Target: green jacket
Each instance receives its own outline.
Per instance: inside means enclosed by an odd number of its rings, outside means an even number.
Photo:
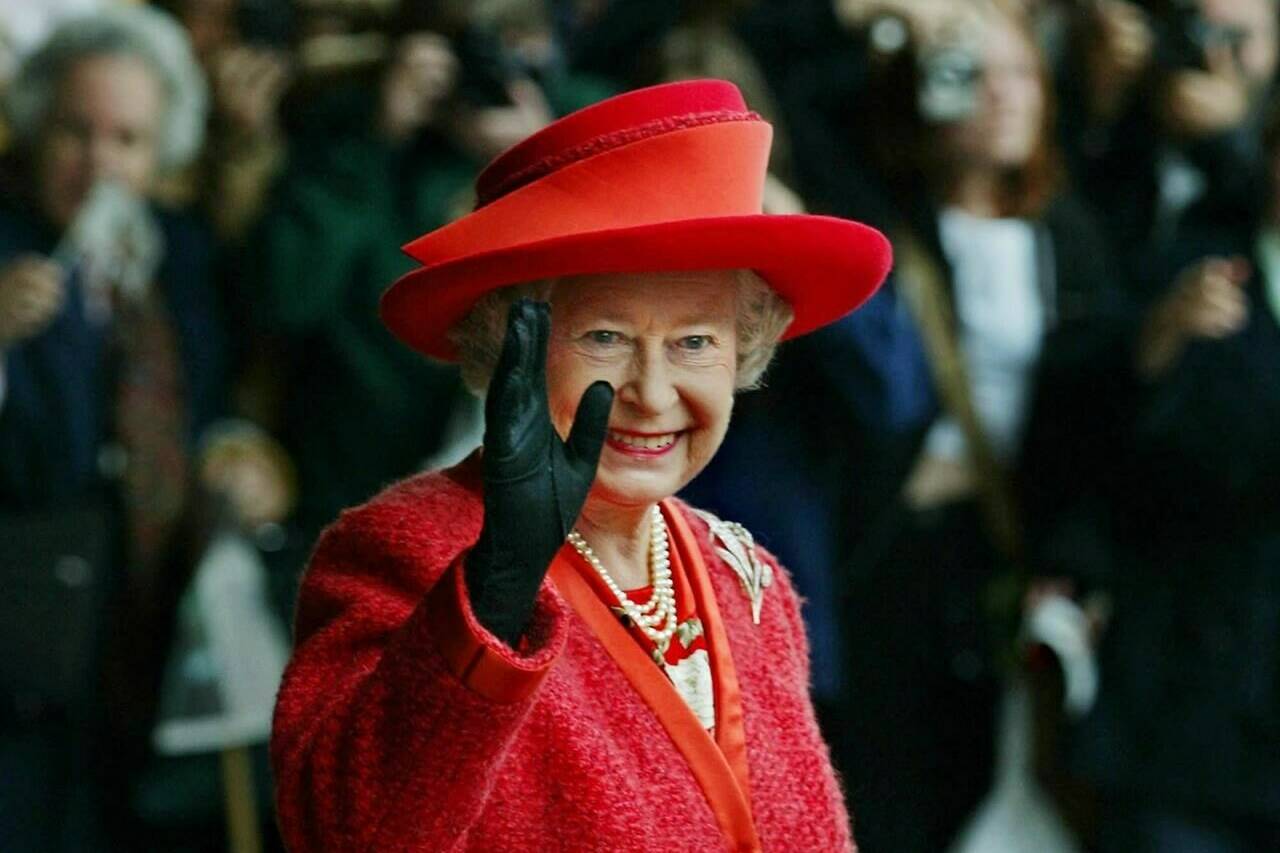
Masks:
[[[414,263],[399,250],[405,242],[447,222],[469,190],[478,166],[437,137],[426,137],[398,152],[370,136],[354,134],[332,140],[317,134],[296,138],[286,172],[280,179],[250,251],[255,314],[288,355],[281,369],[285,385],[284,430],[299,470],[300,492],[298,514],[305,528],[318,529],[345,507],[362,502],[388,483],[413,472],[438,445],[444,425],[463,391],[455,368],[428,361],[393,338],[376,316],[379,295]]]

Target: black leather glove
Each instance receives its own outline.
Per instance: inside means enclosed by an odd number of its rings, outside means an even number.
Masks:
[[[541,581],[575,523],[592,485],[607,429],[614,391],[605,380],[590,385],[580,400],[568,441],[561,441],[552,424],[546,388],[546,354],[550,331],[549,305],[522,298],[510,308],[503,349],[487,394],[483,462],[485,520],[478,542],[466,561],[465,572],[472,608],[480,622],[497,637],[514,646],[529,623]]]

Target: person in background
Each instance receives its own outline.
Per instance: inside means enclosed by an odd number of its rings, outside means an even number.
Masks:
[[[1245,215],[1233,220],[1184,225],[1152,278],[1166,283],[1147,300],[1136,334],[1116,345],[1083,347],[1076,359],[1045,373],[1029,426],[1028,440],[1044,450],[1026,470],[1022,490],[1039,523],[1029,531],[1028,548],[1037,574],[1081,599],[1107,597],[1110,611],[1098,651],[1101,679],[1097,703],[1087,717],[1064,731],[1058,743],[1063,768],[1098,791],[1097,844],[1100,851],[1228,853],[1273,850],[1280,844],[1280,767],[1274,745],[1280,721],[1280,512],[1275,487],[1280,475],[1280,267],[1280,113],[1273,113],[1262,137],[1266,175]]]
[[[539,124],[505,102],[504,82],[489,66],[464,68],[453,40],[410,22],[390,40],[389,52],[370,70],[310,81],[308,108],[292,120],[286,169],[273,186],[264,216],[246,241],[241,260],[243,297],[252,308],[255,327],[270,338],[274,353],[278,429],[297,465],[300,488],[285,558],[295,576],[322,527],[344,507],[363,501],[388,482],[417,470],[454,439],[470,449],[479,439],[451,436],[453,427],[478,423],[478,409],[467,400],[455,368],[426,361],[400,347],[378,322],[376,308],[382,284],[410,266],[398,246],[423,227],[444,224],[471,206],[470,184],[483,157],[513,134],[527,133]],[[467,104],[459,90],[465,85],[474,98],[489,100]]]
[[[1249,206],[1262,174],[1260,135],[1278,64],[1277,8],[1273,0],[1154,0],[1143,5],[1112,0],[1082,8],[1073,61],[1061,78],[1067,110],[1062,131],[1070,152],[1070,164],[1081,191],[1094,201],[1125,253],[1122,259],[1132,280],[1147,291],[1164,285],[1149,278],[1149,258],[1164,256],[1185,220],[1194,224],[1231,220]]]
[[[1009,483],[1020,464],[1023,427],[1037,365],[1051,353],[1052,330],[1107,310],[1117,284],[1104,240],[1090,213],[1064,191],[1055,140],[1051,83],[1026,16],[1014,7],[980,1],[955,4],[926,26],[893,15],[868,19],[868,26],[892,27],[903,37],[895,51],[876,59],[865,103],[874,114],[875,166],[895,193],[877,203],[897,256],[895,273],[864,310],[784,349],[770,383],[756,401],[744,400],[716,464],[695,484],[698,499],[759,529],[762,540],[789,556],[815,628],[815,686],[859,825],[860,841],[872,850],[931,851],[944,849],[991,784],[1000,652],[1011,637],[1001,630],[1017,600],[1007,578],[1020,561],[1018,517]],[[774,495],[803,495],[779,513]]]
[[[172,13],[187,31],[210,88],[210,120],[202,157],[186,173],[166,183],[167,197],[189,204],[198,203],[211,223],[220,242],[234,246],[241,243],[262,212],[270,186],[283,167],[285,147],[280,108],[295,71],[291,42],[294,30],[289,4],[283,0],[169,0],[158,5]]]
[[[24,62],[6,95],[5,108],[16,138],[0,210],[0,525],[7,533],[0,561],[9,583],[37,591],[73,554],[80,568],[52,600],[20,601],[13,637],[47,647],[51,662],[44,668],[36,651],[5,647],[0,654],[28,662],[5,671],[0,762],[0,846],[7,850],[93,850],[110,836],[120,843],[145,845],[132,796],[136,775],[149,756],[150,727],[175,606],[215,519],[227,513],[249,526],[280,518],[288,504],[285,476],[272,443],[251,429],[234,461],[210,469],[202,452],[219,447],[217,420],[225,411],[225,333],[210,276],[212,244],[208,229],[191,216],[146,204],[160,176],[198,157],[204,128],[205,88],[184,34],[166,14],[144,8],[120,8],[66,21]],[[80,606],[86,584],[98,606]]]
[[[537,84],[545,96],[548,107],[555,116],[562,116],[616,93],[619,89],[614,81],[572,68],[553,22],[551,3],[529,3],[522,0],[483,0],[470,4],[468,19],[473,27],[491,33],[514,71]]]

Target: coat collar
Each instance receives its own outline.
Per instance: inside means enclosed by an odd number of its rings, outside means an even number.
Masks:
[[[677,560],[690,582],[699,613],[706,630],[716,701],[716,736],[713,740],[660,670],[596,594],[581,573],[591,570],[570,545],[561,549],[548,573],[557,590],[580,616],[670,736],[702,788],[719,826],[734,850],[761,850],[751,811],[744,718],[739,686],[727,637],[698,541],[675,500],[664,500],[660,505],[667,521],[672,543],[673,569]]]

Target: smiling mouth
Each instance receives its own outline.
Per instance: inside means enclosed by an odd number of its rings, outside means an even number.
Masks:
[[[677,440],[679,433],[672,433],[652,435],[641,435],[626,433],[610,430],[607,435],[609,443],[622,449],[634,451],[654,453],[663,451],[671,447]]]

